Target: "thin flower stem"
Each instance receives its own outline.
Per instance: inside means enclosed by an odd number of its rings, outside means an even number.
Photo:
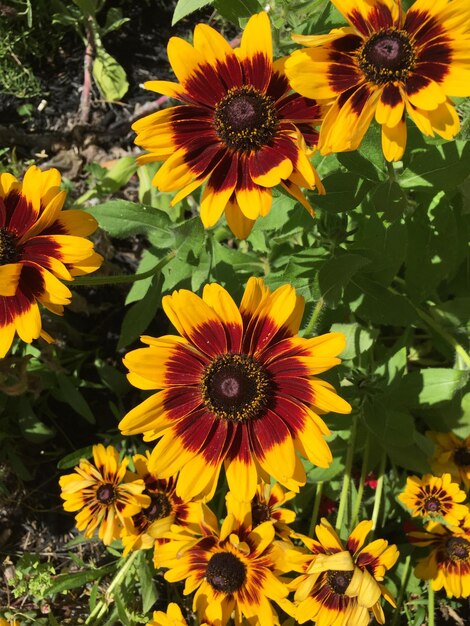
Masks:
[[[354,506],[353,512],[351,518],[351,530],[355,527],[357,520],[361,504],[364,491],[365,479],[367,474],[368,468],[370,449],[370,438],[368,434],[367,434],[365,446],[362,466],[360,479],[357,494],[356,500]]]
[[[309,536],[313,537],[315,527],[317,522],[320,505],[322,496],[323,486],[324,485],[323,481],[319,481],[316,486],[316,490],[315,494],[314,503],[312,511],[312,515],[309,528]]]
[[[410,564],[411,558],[409,554],[405,559],[404,569],[401,577],[399,593],[397,599],[397,605],[394,613],[392,622],[390,626],[397,626],[400,617],[401,611],[401,607],[405,593],[407,587],[410,574]]]
[[[432,587],[432,581],[428,581],[428,626],[434,626],[435,622],[435,610],[434,591]]]
[[[358,414],[356,411],[352,417],[351,431],[348,443],[346,458],[346,462],[340,499],[336,523],[336,530],[341,530],[349,492],[349,488],[351,477],[355,443],[357,431],[358,419]]]
[[[384,449],[382,456],[379,469],[379,473],[377,481],[377,486],[375,494],[374,504],[372,516],[372,531],[377,527],[377,522],[379,514],[383,491],[384,475],[387,456]]]
[[[152,268],[144,272],[137,274],[106,276],[89,276],[79,277],[72,281],[64,281],[69,285],[74,286],[97,286],[113,284],[131,283],[148,278],[157,273],[173,259],[176,255],[176,251],[171,251],[156,265]]]
[[[312,313],[312,315],[302,335],[307,338],[313,334],[315,327],[324,305],[324,300],[320,297],[317,302]]]
[[[386,165],[388,173],[389,180],[392,184],[392,182],[396,182],[397,180],[395,169],[393,163],[394,162],[386,161]]]

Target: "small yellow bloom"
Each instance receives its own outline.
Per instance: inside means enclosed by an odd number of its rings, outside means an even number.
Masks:
[[[464,439],[459,437],[453,433],[429,432],[427,434],[435,444],[435,450],[430,462],[431,468],[435,474],[440,474],[446,472],[450,473],[454,481],[463,484],[466,490],[470,490],[470,436]]]

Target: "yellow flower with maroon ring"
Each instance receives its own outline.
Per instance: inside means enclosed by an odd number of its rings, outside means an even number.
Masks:
[[[365,540],[372,527],[372,521],[363,521],[354,529],[344,547],[336,532],[326,519],[322,518],[321,522],[315,529],[317,540],[297,533],[293,536],[300,538],[310,553],[301,553],[293,550],[287,552],[286,557],[295,563],[294,570],[303,573],[289,585],[295,592],[294,600],[296,605],[295,619],[299,624],[313,619],[317,626],[332,626],[343,625],[365,626],[369,624],[371,610],[378,623],[385,624],[384,614],[380,602],[381,595],[394,607],[394,599],[382,584],[386,571],[394,565],[399,555],[397,548],[381,538],[364,546]]]
[[[438,474],[449,472],[456,482],[463,483],[466,490],[470,490],[470,436],[463,439],[451,432],[447,433],[435,432],[427,432],[427,436],[432,439],[435,445],[435,450],[429,462],[434,473]]]
[[[224,38],[208,25],[200,24],[195,27],[193,45],[173,36],[168,43],[168,57],[179,83],[151,81],[144,84],[147,88],[184,102],[136,121],[132,127],[137,133],[136,143],[149,152],[138,159],[141,164],[156,161],[165,161],[154,177],[153,184],[163,191],[170,192],[179,190],[171,202],[175,204],[206,182],[200,205],[201,220],[206,228],[214,227],[224,211],[229,227],[238,238],[246,238],[258,217],[267,215],[271,209],[272,197],[271,188],[280,185],[309,210],[313,216],[313,211],[299,187],[324,189],[307,156],[307,146],[316,145],[318,135],[314,128],[320,121],[320,109],[316,102],[293,93],[285,76],[283,58],[273,63],[271,30],[268,15],[263,12],[250,18],[242,35],[240,47],[234,50]]]
[[[97,224],[92,216],[81,210],[62,211],[66,193],[60,190],[61,176],[58,170],[52,169],[43,172],[32,165],[25,174],[22,183],[9,173],[0,173],[0,358],[5,356],[10,348],[16,332],[22,341],[29,343],[40,336],[47,341],[53,340],[42,328],[38,302],[53,313],[62,315],[64,306],[70,303],[71,291],[61,281],[98,270],[102,262],[102,257],[94,252],[92,242],[84,238],[95,231]]]
[[[124,548],[123,556],[132,551],[151,548],[160,541],[164,541],[164,534],[170,530],[173,523],[183,527],[191,526],[198,529],[203,522],[204,512],[202,501],[183,501],[176,493],[176,475],[166,479],[161,479],[148,471],[148,451],[147,456],[141,455],[134,455],[133,460],[137,476],[144,481],[145,489],[143,493],[150,498],[150,504],[133,516],[124,518],[124,526],[121,531],[121,537]]]
[[[466,506],[462,504],[466,499],[465,491],[460,490],[458,484],[453,482],[450,474],[446,473],[439,477],[427,474],[420,478],[416,476],[408,477],[405,489],[397,498],[410,509],[412,516],[431,517],[442,517],[448,524],[457,525],[462,518],[466,516],[468,510]]]
[[[382,128],[382,146],[385,157],[388,161],[400,160],[404,153],[407,137],[405,110],[423,135],[432,136],[438,135],[450,141],[459,131],[459,119],[450,96],[461,97],[470,96],[470,61],[467,54],[470,44],[470,3],[466,0],[417,0],[405,14],[398,0],[331,0],[349,22],[348,27],[334,29],[328,35],[294,36],[294,40],[308,48],[294,52],[285,64],[286,72],[293,88],[307,97],[333,101],[321,127],[319,147],[323,154],[357,149],[374,116]]]
[[[423,547],[431,546],[431,550],[426,557],[419,559],[414,571],[415,576],[423,580],[430,580],[433,590],[438,591],[444,588],[448,597],[465,598],[470,596],[470,513],[456,526],[446,526],[436,522],[429,522],[425,527],[425,531],[414,531],[407,533],[408,540],[413,544]]]
[[[93,454],[94,464],[85,459],[81,459],[79,466],[75,467],[75,472],[61,477],[59,481],[62,492],[61,496],[64,501],[63,506],[66,511],[79,511],[76,516],[76,523],[78,531],[85,531],[85,537],[92,537],[97,527],[100,539],[107,545],[118,538],[125,518],[136,515],[144,508],[150,506],[150,497],[143,493],[145,486],[144,481],[131,472],[127,471],[128,459],[119,460],[119,452],[112,446],[105,447],[101,443],[93,446]]]
[[[161,438],[150,455],[149,470],[164,479],[179,472],[176,494],[185,500],[204,493],[209,500],[213,495],[221,468],[224,463],[230,490],[241,500],[251,501],[260,478],[268,483],[270,475],[290,490],[297,492],[307,479],[297,451],[317,466],[328,467],[333,457],[324,438],[330,432],[318,414],[330,411],[349,414],[351,406],[338,396],[331,385],[315,376],[339,363],[337,356],[345,345],[344,334],[333,333],[311,338],[297,336],[304,308],[304,301],[291,285],[284,285],[271,292],[261,279],[250,277],[239,308],[227,291],[217,284],[205,285],[202,298],[187,290],[181,290],[163,298],[163,309],[181,336],[141,337],[148,346],[128,353],[124,359],[130,383],[142,389],[162,389],[126,414],[119,426],[124,435],[143,433],[146,441]]]
[[[274,602],[290,614],[293,608],[287,597],[289,592],[286,582],[282,577],[286,566],[284,551],[280,542],[274,540],[275,536],[274,528],[272,522],[265,522],[252,531],[241,524],[234,516],[229,514],[225,519],[220,530],[215,530],[210,536],[206,536],[185,552],[165,574],[165,579],[170,582],[185,581],[184,595],[194,592],[193,609],[197,614],[200,621],[225,626],[233,613],[235,625],[239,626],[245,617],[252,626],[273,626],[279,623],[276,610],[272,603]]]

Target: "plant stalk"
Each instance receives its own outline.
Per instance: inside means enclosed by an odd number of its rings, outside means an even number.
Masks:
[[[384,477],[386,461],[387,457],[385,450],[383,450],[382,456],[379,469],[379,473],[377,482],[377,486],[375,494],[373,511],[372,516],[372,530],[376,529],[379,514],[383,490]]]
[[[324,300],[320,297],[317,302],[312,313],[312,315],[303,333],[303,336],[308,338],[313,334],[315,327],[324,305]]]
[[[432,587],[432,581],[428,581],[428,626],[435,626],[435,604],[434,591]]]
[[[308,535],[313,538],[314,533],[314,529],[316,525],[322,497],[323,487],[324,484],[323,481],[319,481],[316,486],[316,490],[315,494],[314,503],[312,511],[312,516],[310,522]]]
[[[336,530],[340,531],[343,523],[343,519],[346,507],[349,491],[354,453],[355,442],[356,438],[358,422],[358,413],[355,411],[352,417],[351,432],[347,447],[346,462],[341,493],[336,522]]]
[[[370,438],[368,434],[367,434],[361,471],[357,493],[356,501],[355,502],[354,507],[351,518],[351,530],[355,527],[357,520],[361,504],[364,491],[365,480],[367,473],[369,460],[370,448]]]
[[[401,607],[410,575],[410,564],[411,558],[409,554],[406,558],[403,573],[401,577],[399,593],[397,597],[397,605],[395,609],[391,626],[397,626],[400,616]]]

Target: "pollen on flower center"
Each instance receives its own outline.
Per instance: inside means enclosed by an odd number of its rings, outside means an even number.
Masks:
[[[270,394],[270,380],[267,372],[255,359],[243,354],[224,354],[213,361],[207,366],[203,374],[201,385],[203,400],[207,407],[219,418],[228,420],[243,421],[255,419],[267,404]]]
[[[404,81],[415,64],[416,57],[413,45],[407,31],[389,28],[375,33],[368,39],[358,53],[358,62],[367,79],[379,85],[395,81]]]
[[[327,572],[327,580],[330,587],[336,594],[344,595],[352,579],[353,575],[353,571],[344,571],[332,570]]]
[[[277,129],[278,121],[274,100],[269,96],[261,93],[249,84],[241,87],[236,87],[229,90],[226,95],[215,107],[214,125],[218,136],[227,146],[241,152],[249,152],[258,150],[265,145],[269,144]]]
[[[8,264],[17,262],[20,257],[20,251],[17,245],[17,239],[15,235],[4,228],[0,226],[0,266]]]
[[[469,558],[470,554],[470,542],[462,537],[450,537],[446,543],[446,551],[450,559],[455,560],[465,560]]]
[[[240,589],[246,580],[246,567],[235,555],[229,552],[220,552],[213,555],[209,560],[206,571],[206,579],[216,591],[223,592],[227,594],[231,594]]]
[[[430,497],[425,500],[424,507],[427,512],[431,514],[434,514],[440,511],[441,507],[441,503],[440,502],[437,498],[433,497]]]
[[[109,483],[104,484],[100,485],[96,492],[96,497],[99,502],[106,505],[113,503],[116,499],[117,495],[114,485]]]
[[[454,454],[454,462],[455,462],[457,466],[465,466],[470,465],[470,450],[467,448],[461,447],[456,450]]]
[[[162,519],[171,514],[172,508],[171,504],[167,496],[163,493],[150,493],[151,504],[147,508],[143,510],[143,514],[147,520],[152,521],[159,519]]]

